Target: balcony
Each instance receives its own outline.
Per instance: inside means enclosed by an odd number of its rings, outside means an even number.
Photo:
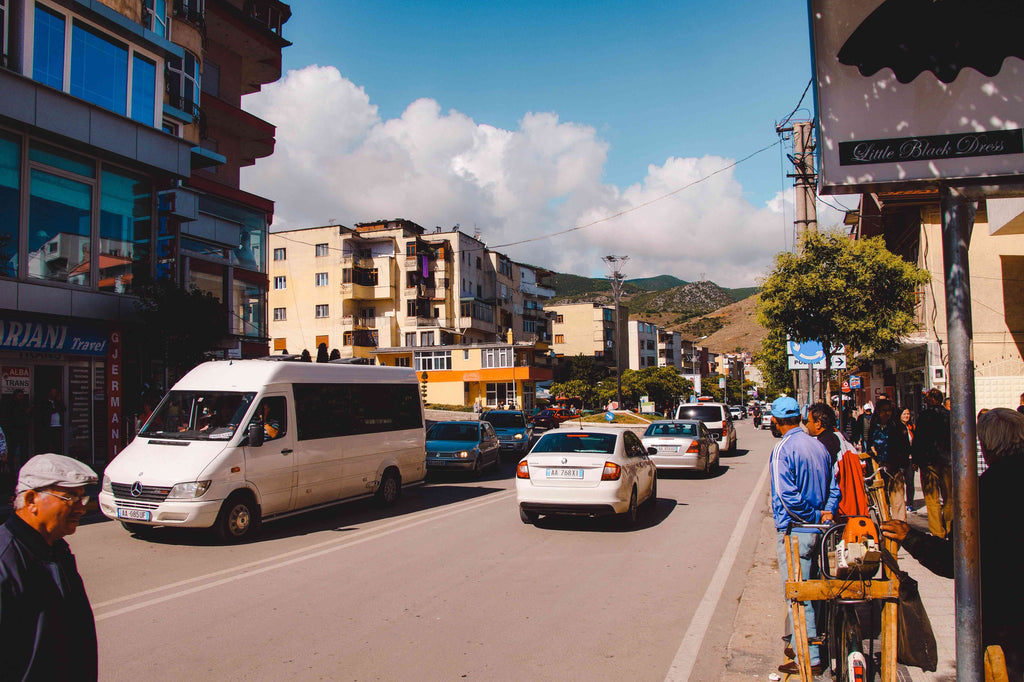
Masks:
[[[352,329],[377,329],[383,322],[383,318],[355,315],[344,315],[341,321],[343,326]]]
[[[258,158],[264,158],[272,155],[275,145],[276,126],[265,121],[208,93],[202,93],[203,111],[206,124],[223,131],[229,136],[239,139],[239,166],[252,166]]]
[[[241,56],[241,94],[249,94],[259,91],[261,86],[279,80],[281,76],[281,50],[292,43],[283,38],[282,26],[290,17],[291,11],[287,4],[272,0],[208,0],[205,14],[206,34],[210,42],[216,43]]]
[[[355,267],[367,269],[371,269],[375,267],[374,261],[372,257],[347,254],[342,256],[341,263],[343,268],[353,268]]]

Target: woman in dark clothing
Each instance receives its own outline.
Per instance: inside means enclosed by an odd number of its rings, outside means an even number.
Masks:
[[[996,408],[979,417],[977,430],[987,468],[979,480],[979,522],[981,546],[980,575],[982,611],[982,640],[985,646],[998,645],[1002,647],[1011,680],[1024,680],[1024,591],[1019,589],[1019,553],[1024,534],[1019,519],[1019,499],[1021,486],[1024,481],[1024,415],[1006,408]],[[925,567],[937,575],[952,578],[954,574],[954,541],[950,538],[941,538],[913,529],[905,522],[892,521],[881,524],[884,536],[901,543],[906,550]]]
[[[893,403],[886,399],[878,399],[866,436],[867,451],[872,454],[880,467],[885,487],[885,493],[889,503],[891,518],[906,521],[905,486],[905,470],[910,460],[910,445],[905,427],[895,416],[896,412]]]

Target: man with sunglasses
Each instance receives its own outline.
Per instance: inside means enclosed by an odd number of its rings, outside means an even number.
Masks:
[[[97,680],[97,643],[94,616],[73,556],[64,537],[74,533],[86,511],[86,486],[97,482],[97,474],[81,461],[55,454],[41,454],[32,458],[22,466],[18,480],[13,514],[0,528],[0,680],[44,679]]]

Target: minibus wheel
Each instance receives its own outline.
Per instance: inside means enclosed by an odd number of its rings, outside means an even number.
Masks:
[[[222,507],[215,526],[215,533],[222,542],[239,542],[255,535],[259,522],[259,509],[250,495],[243,493],[235,493],[226,500]]]
[[[401,480],[397,470],[390,468],[384,472],[376,494],[378,500],[385,506],[393,506],[398,500],[401,494]]]

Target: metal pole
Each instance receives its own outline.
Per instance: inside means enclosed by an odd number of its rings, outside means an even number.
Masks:
[[[977,205],[954,188],[942,186],[940,190],[941,202],[947,324],[949,343],[949,389],[952,405],[951,418],[953,501],[954,509],[953,520],[955,591],[957,679],[966,682],[984,680],[983,647],[981,636],[980,538],[979,530],[974,377],[972,354],[972,321],[968,251]]]

